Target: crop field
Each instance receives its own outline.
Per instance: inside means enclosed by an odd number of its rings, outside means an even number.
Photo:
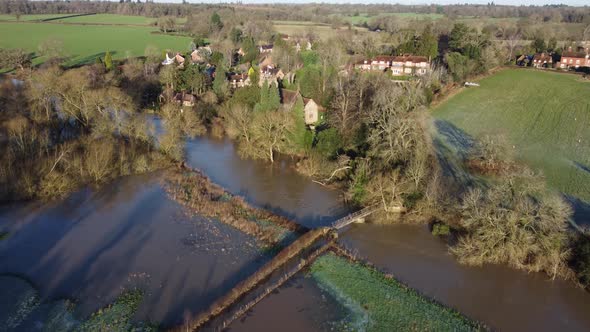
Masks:
[[[533,70],[509,69],[480,80],[481,87],[468,88],[449,99],[433,110],[439,128],[453,128],[455,140],[458,132],[475,138],[488,134],[500,134],[508,139],[518,158],[537,170],[541,170],[552,187],[568,195],[590,202],[590,82],[582,80],[579,76]]]
[[[311,268],[311,273],[321,286],[341,301],[352,313],[351,318],[352,330],[359,331],[473,331],[478,330],[478,325],[453,310],[431,301],[393,279],[387,278],[380,272],[331,254],[327,254],[317,259]]]
[[[149,27],[94,25],[84,26],[83,30],[78,26],[72,25],[41,23],[0,23],[0,48],[22,48],[31,52],[37,52],[39,44],[48,39],[57,39],[63,42],[64,50],[68,59],[65,64],[71,66],[94,62],[97,57],[103,57],[106,52],[110,51],[115,59],[124,58],[128,56],[143,56],[146,47],[151,45],[163,50],[169,49],[183,51],[187,49],[191,39],[187,37],[173,36],[150,33],[158,29]],[[46,59],[38,57],[33,60],[35,64],[41,63]]]

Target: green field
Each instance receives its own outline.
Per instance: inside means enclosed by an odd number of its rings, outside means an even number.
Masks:
[[[20,22],[31,21],[40,20],[54,18],[71,15],[69,14],[40,14],[38,15],[22,15],[19,20]],[[7,21],[16,22],[16,16],[12,15],[1,14],[0,17],[0,21]]]
[[[132,25],[153,25],[157,20],[157,18],[140,16],[123,15],[109,14],[96,14],[94,15],[90,15],[73,17],[56,20],[51,22],[70,23],[91,24],[95,24]],[[177,18],[176,20],[177,24],[182,24],[186,22],[186,18]]]
[[[477,137],[487,134],[500,134],[508,138],[520,159],[534,168],[543,172],[551,186],[564,193],[590,202],[590,83],[581,81],[580,76],[531,70],[508,69],[481,80],[480,87],[468,88],[448,100],[433,110],[433,114],[438,120],[438,127],[448,127],[449,123],[470,136]]]
[[[377,15],[371,16],[366,13],[362,13],[358,16],[346,15],[335,15],[340,17],[344,20],[349,22],[353,24],[362,24],[370,20],[379,16],[395,16],[401,19],[414,19],[418,20],[423,19],[428,19],[437,20],[445,16],[442,14],[430,14],[408,13],[384,13]]]
[[[277,32],[290,35],[299,35],[304,36],[310,31],[316,34],[322,39],[327,39],[338,36],[338,34],[348,29],[346,28],[334,29],[330,26],[319,24],[312,23],[312,24],[304,24],[306,23],[310,23],[312,22],[295,22],[290,24],[279,24],[275,23],[274,28]],[[358,31],[365,32],[369,31],[366,28],[354,27],[352,28]]]
[[[83,26],[41,23],[0,23],[0,48],[22,48],[31,52],[37,52],[39,44],[48,39],[57,39],[63,42],[64,50],[68,57],[66,64],[70,66],[94,62],[97,57],[102,57],[106,51],[110,51],[115,59],[124,58],[128,56],[142,56],[148,45],[153,45],[162,50],[168,49],[186,51],[191,40],[187,37],[172,36],[150,33],[158,29],[147,27],[110,26],[93,25]],[[45,58],[41,57],[33,59],[35,64],[43,62]]]
[[[352,312],[349,318],[352,328],[345,330],[362,331],[471,331],[478,330],[478,326],[457,312],[427,299],[393,279],[387,278],[380,272],[331,254],[327,254],[317,259],[311,268],[311,274],[319,282],[320,286],[332,294]]]

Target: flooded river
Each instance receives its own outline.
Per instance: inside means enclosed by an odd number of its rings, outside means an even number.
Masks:
[[[3,207],[0,211],[0,230],[9,230],[11,237],[0,242],[0,273],[16,273],[31,279],[45,298],[74,297],[80,301],[80,311],[86,314],[111,301],[125,287],[136,285],[146,289],[146,297],[136,318],[158,320],[168,324],[181,321],[185,314],[198,312],[240,280],[251,273],[267,259],[259,250],[254,240],[220,223],[186,215],[182,207],[166,197],[157,174],[122,178],[98,190],[84,189],[62,201],[48,204],[38,203]],[[412,287],[431,297],[495,328],[506,331],[532,330],[539,331],[588,331],[590,327],[590,295],[566,282],[548,280],[542,274],[529,274],[498,266],[475,268],[458,265],[442,243],[430,235],[425,227],[404,225],[384,226],[366,224],[352,226],[342,237],[345,244]],[[296,173],[290,166],[289,160],[280,160],[273,165],[263,162],[239,159],[231,141],[204,137],[186,143],[189,166],[199,168],[213,180],[233,193],[245,196],[249,202],[292,218],[309,227],[327,225],[348,212],[338,193],[314,183]],[[330,321],[341,319],[343,314],[337,305],[309,279],[300,275],[266,298],[242,319],[231,324],[231,331],[318,331],[330,329]]]

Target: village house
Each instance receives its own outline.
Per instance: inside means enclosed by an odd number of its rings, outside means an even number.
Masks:
[[[370,60],[364,59],[354,64],[355,69],[363,71],[386,71],[391,70],[392,76],[418,76],[426,74],[430,69],[430,63],[426,57],[406,54],[401,56],[378,56]]]
[[[549,68],[553,67],[553,60],[551,55],[546,53],[538,53],[533,56],[533,67],[538,68]]]
[[[192,63],[207,63],[206,59],[212,52],[211,48],[208,46],[203,46],[205,47],[200,47],[194,50],[191,54],[191,59]]]
[[[321,106],[316,103],[313,99],[303,97],[304,111],[304,116],[305,124],[313,128],[317,123],[325,118],[325,109]],[[291,109],[297,100],[298,96],[300,96],[300,92],[286,89],[281,89],[281,103],[289,109]]]
[[[422,56],[406,55],[396,56],[392,61],[391,66],[392,76],[421,76],[426,74],[430,69],[430,64],[427,57]]]
[[[572,51],[571,46],[568,51],[564,51],[561,56],[561,59],[558,67],[564,69],[585,67],[590,67],[590,48],[583,48],[578,51]]]
[[[180,92],[175,94],[172,101],[178,104],[182,104],[182,106],[190,107],[194,106],[196,102],[196,98],[194,95],[183,92]]]
[[[251,85],[251,81],[246,73],[241,73],[243,74],[230,74],[229,77],[229,82],[232,89],[235,89]]]
[[[272,53],[273,47],[272,43],[267,45],[263,45],[259,46],[259,50],[260,54],[271,53]]]
[[[274,84],[278,85],[278,82],[286,76],[282,70],[271,64],[272,65],[260,65],[260,73],[259,86],[262,86],[266,81],[270,85]]]

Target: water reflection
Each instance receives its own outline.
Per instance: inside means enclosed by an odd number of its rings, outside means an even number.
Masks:
[[[181,322],[185,313],[197,313],[252,272],[264,262],[254,240],[223,224],[185,215],[182,207],[167,198],[159,182],[159,175],[125,177],[97,191],[88,189],[75,193],[63,201],[46,204],[35,203],[3,208],[0,212],[0,227],[9,231],[11,235],[7,240],[0,242],[0,273],[17,273],[28,277],[38,286],[44,298],[72,297],[79,300],[79,314],[85,315],[110,302],[126,287],[139,286],[147,292],[136,318],[160,321],[167,325]]]

